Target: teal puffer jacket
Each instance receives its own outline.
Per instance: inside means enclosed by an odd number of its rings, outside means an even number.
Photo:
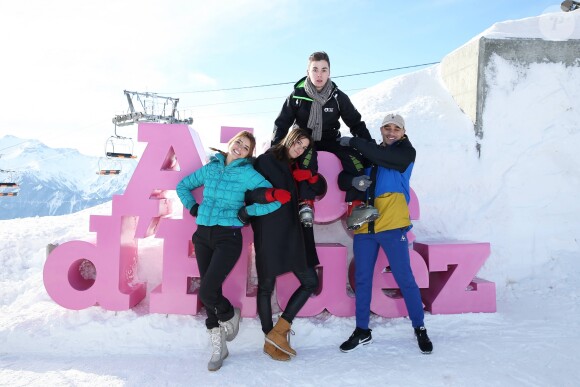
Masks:
[[[191,191],[204,185],[203,198],[198,209],[197,220],[197,225],[212,226],[216,225],[227,226],[243,226],[237,216],[238,211],[244,204],[245,191],[262,187],[271,188],[272,186],[266,179],[253,168],[250,160],[245,158],[236,160],[225,166],[225,155],[218,153],[211,157],[208,163],[180,181],[176,187],[176,192],[184,207],[190,210],[196,202]],[[281,206],[280,202],[275,201],[267,204],[253,204],[246,207],[249,216],[259,216],[273,212]]]

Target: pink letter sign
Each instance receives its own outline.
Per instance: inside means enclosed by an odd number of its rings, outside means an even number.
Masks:
[[[490,243],[477,243],[458,241],[453,242],[435,242],[423,243],[415,242],[414,249],[426,260],[430,274],[430,288],[422,292],[424,301],[431,313],[446,314],[469,312],[496,312],[496,299],[495,284],[491,282],[475,277],[479,269],[490,254]]]
[[[112,212],[109,216],[91,215],[89,229],[97,235],[94,241],[69,241],[55,248],[48,256],[44,268],[44,285],[50,297],[63,307],[78,310],[98,305],[107,310],[128,310],[146,297],[146,283],[139,283],[135,275],[139,262],[138,240],[150,236],[164,240],[156,254],[163,258],[161,282],[151,292],[150,313],[197,314],[202,306],[193,285],[200,278],[191,238],[196,228],[195,220],[184,208],[181,217],[171,217],[172,201],[166,192],[174,190],[180,180],[204,164],[206,156],[198,133],[188,126],[150,123],[140,123],[138,140],[147,143],[142,157],[123,195],[113,195]],[[495,284],[475,277],[489,255],[489,243],[446,242],[414,243],[410,251],[412,268],[422,292],[423,302],[432,313],[495,312]],[[317,269],[322,286],[300,312],[300,316],[314,316],[326,310],[337,316],[354,316],[354,298],[347,293],[348,263],[348,249],[339,243],[318,243],[317,248],[321,264]],[[241,309],[244,317],[256,316],[256,290],[248,287],[253,255],[253,233],[249,226],[243,229],[243,250],[236,265],[224,283],[224,294]],[[322,227],[327,224],[341,222],[346,209],[343,192],[338,189],[337,178],[342,166],[336,156],[326,152],[319,152],[319,166],[328,186],[326,194],[315,203],[315,221]],[[381,252],[376,263],[371,310],[383,316],[395,317],[408,315],[402,299],[385,295],[383,289],[397,290],[398,286],[390,273],[384,270],[389,259]],[[284,307],[299,283],[292,273],[279,276],[276,287],[279,304]],[[239,131],[252,128],[222,127],[221,141],[226,142]],[[411,191],[411,219],[419,219],[419,204],[415,192]],[[83,272],[87,262],[94,268],[92,276],[86,276]],[[202,187],[192,192],[197,200],[202,201]],[[410,244],[416,238],[409,233]]]

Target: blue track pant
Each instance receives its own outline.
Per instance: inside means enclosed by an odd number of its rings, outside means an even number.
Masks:
[[[395,229],[372,234],[355,234],[353,245],[355,264],[356,325],[356,326],[367,330],[369,325],[373,274],[380,246],[388,257],[391,270],[403,296],[413,327],[419,327],[424,325],[424,313],[419,289],[411,269],[406,231],[402,229]]]

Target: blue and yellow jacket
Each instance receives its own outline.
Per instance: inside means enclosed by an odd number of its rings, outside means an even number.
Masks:
[[[196,202],[191,191],[204,185],[203,199],[199,207],[196,221],[198,225],[211,226],[217,225],[226,226],[243,226],[237,215],[239,209],[245,205],[244,200],[246,191],[262,187],[269,188],[273,186],[253,168],[251,160],[244,158],[235,160],[226,166],[225,161],[225,155],[218,153],[211,157],[208,163],[180,181],[176,187],[176,192],[184,207],[190,210]],[[245,207],[249,216],[258,216],[268,214],[278,209],[282,205],[277,201],[266,204],[252,204]]]
[[[410,179],[416,156],[416,151],[406,135],[402,139],[390,145],[383,144],[377,145],[374,141],[370,141],[360,138],[352,138],[349,144],[372,163],[371,167],[366,168],[365,173],[374,181],[367,191],[368,203],[375,206],[378,210],[380,215],[378,219],[371,223],[365,224],[358,229],[354,234],[373,233],[401,228],[409,228],[411,223],[408,205],[410,198]]]

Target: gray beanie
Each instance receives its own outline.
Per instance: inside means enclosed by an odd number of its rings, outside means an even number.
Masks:
[[[386,115],[386,116],[383,120],[382,125],[381,123],[381,128],[390,123],[394,124],[400,128],[405,130],[405,123],[403,118],[400,114],[390,113]]]

